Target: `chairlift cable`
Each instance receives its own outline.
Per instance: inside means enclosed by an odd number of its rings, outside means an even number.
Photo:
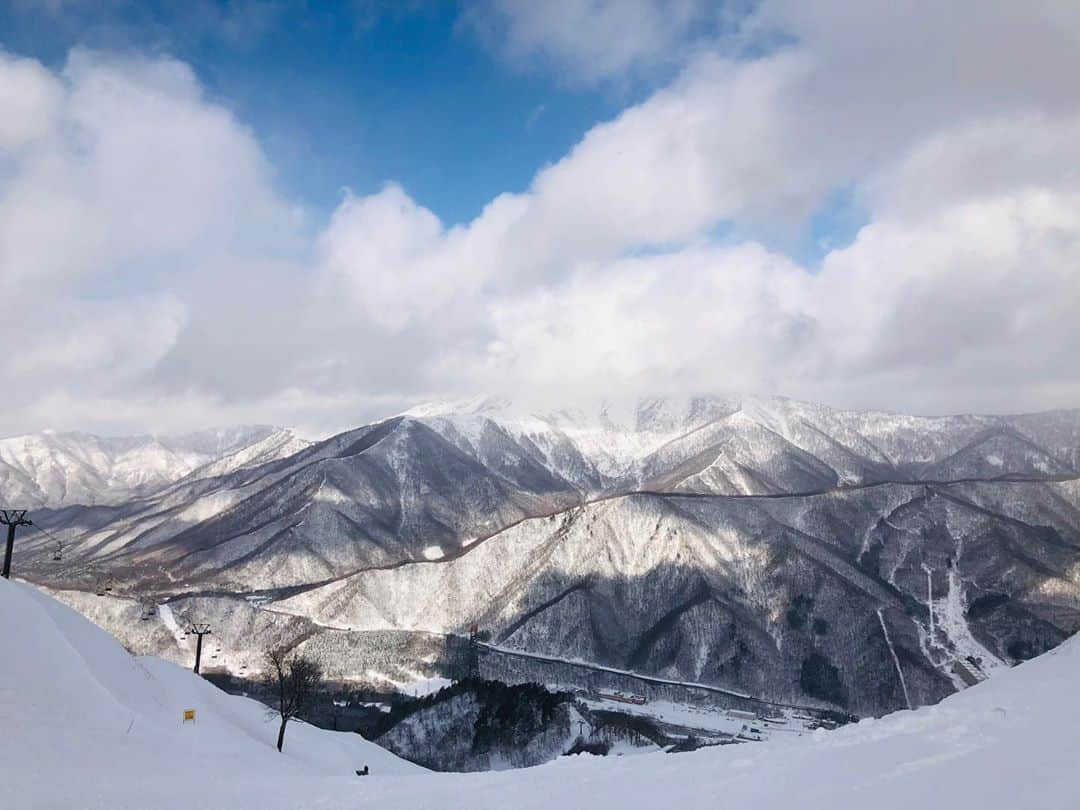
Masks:
[[[63,541],[47,530],[43,527],[35,523],[31,523],[31,527],[38,530],[48,538],[52,540],[56,543],[56,547],[53,553],[53,560],[59,560],[63,549]]]

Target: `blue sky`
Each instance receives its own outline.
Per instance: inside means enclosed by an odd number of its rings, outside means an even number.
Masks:
[[[167,53],[191,64],[209,92],[255,131],[288,192],[319,213],[330,213],[344,185],[365,194],[394,179],[451,225],[470,220],[499,192],[524,190],[537,169],[560,158],[596,122],[610,117],[647,91],[647,86],[572,87],[549,71],[507,67],[460,20],[462,9],[447,0],[408,4],[345,2],[252,6],[243,15],[228,3],[210,3],[217,10],[200,23],[184,12],[198,3],[75,3],[51,10],[47,4],[5,4],[0,7],[0,40],[7,49],[61,66],[72,46]],[[231,15],[244,20],[237,32],[215,15]]]
[[[274,167],[284,192],[307,208],[318,222],[330,215],[346,186],[358,194],[372,193],[389,180],[400,184],[448,225],[468,223],[499,193],[524,191],[537,171],[564,156],[594,124],[610,119],[661,86],[674,70],[637,71],[603,83],[577,82],[570,73],[539,60],[509,65],[468,21],[469,8],[451,0],[353,0],[292,4],[269,0],[196,0],[192,2],[58,0],[54,3],[16,2],[0,5],[0,42],[10,50],[61,68],[72,47],[175,56],[193,67],[208,93],[253,130]],[[730,239],[751,237],[812,266],[830,249],[849,243],[867,216],[846,188],[840,187],[806,221],[781,227],[724,223],[720,230]],[[683,33],[687,40],[707,32],[709,27],[700,19]],[[746,51],[759,57],[766,49],[757,44]],[[702,6],[721,8],[721,3],[708,0]]]

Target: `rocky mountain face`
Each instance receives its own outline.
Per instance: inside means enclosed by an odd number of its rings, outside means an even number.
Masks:
[[[221,663],[237,671],[269,637],[307,647],[328,660],[343,679],[370,680],[380,638],[421,654],[420,660],[388,662],[380,675],[392,679],[440,668],[438,641],[482,628],[500,655],[519,655],[536,680],[568,660],[606,677],[625,672],[704,685],[762,700],[867,714],[928,703],[1055,645],[1080,626],[1080,410],[1011,417],[967,416],[936,418],[845,412],[782,399],[700,398],[537,414],[495,402],[427,406],[261,462],[212,464],[131,501],[39,511],[33,517],[66,545],[63,561],[51,561],[45,537],[20,540],[16,569],[53,587],[87,591],[106,573],[117,583],[107,597],[70,596],[97,620],[157,653],[181,659],[187,652],[171,631],[128,628],[134,599],[164,601],[181,619],[196,614],[230,629]]]

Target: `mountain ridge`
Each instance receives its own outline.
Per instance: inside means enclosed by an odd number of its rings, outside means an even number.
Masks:
[[[791,400],[693,398],[674,402],[652,399],[619,411],[562,409],[549,418],[509,413],[506,403],[473,402],[461,413],[442,404],[356,428],[259,464],[211,467],[128,503],[38,513],[42,526],[65,543],[65,561],[52,563],[44,540],[27,536],[16,555],[19,567],[49,586],[90,590],[105,573],[117,577],[116,593],[194,606],[204,595],[253,603],[280,623],[314,622],[310,643],[329,632],[430,634],[449,640],[479,623],[512,650],[593,662],[609,669],[708,683],[786,703],[809,697],[864,714],[931,701],[1057,643],[1080,626],[1080,410],[1030,415],[927,418],[839,411]]]
[[[52,507],[113,503],[153,493],[184,477],[201,471],[208,475],[214,465],[222,466],[231,457],[233,466],[264,462],[273,456],[294,453],[307,444],[289,430],[262,425],[213,429],[181,434],[143,434],[132,436],[104,436],[78,431],[25,434],[0,439],[0,484],[6,501],[26,507]]]

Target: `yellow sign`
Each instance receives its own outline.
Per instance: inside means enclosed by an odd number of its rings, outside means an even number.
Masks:
[[[183,712],[183,722],[187,722],[189,721],[194,722],[195,720],[196,713],[194,709],[185,709]]]

